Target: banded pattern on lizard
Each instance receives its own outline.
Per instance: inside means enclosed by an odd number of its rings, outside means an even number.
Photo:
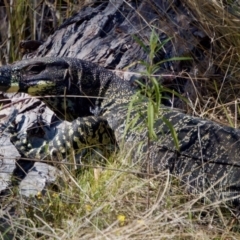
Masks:
[[[25,92],[35,96],[55,95],[51,98],[41,98],[54,111],[58,110],[59,115],[68,113],[68,120],[75,119],[71,122],[66,123],[66,128],[58,132],[55,138],[45,142],[40,148],[27,149],[25,144],[15,140],[15,144],[21,153],[29,157],[41,158],[47,154],[53,155],[60,152],[64,158],[74,149],[76,153],[87,147],[99,147],[103,149],[110,144],[117,143],[120,148],[131,150],[133,162],[141,166],[144,172],[149,160],[152,172],[157,173],[168,168],[171,173],[178,175],[194,191],[202,191],[211,188],[209,196],[215,199],[233,196],[240,193],[240,183],[239,179],[240,173],[240,131],[229,127],[221,126],[213,122],[190,116],[173,109],[162,106],[159,111],[158,118],[154,126],[158,139],[149,143],[147,129],[143,123],[146,119],[144,111],[144,101],[139,106],[134,106],[134,110],[130,114],[130,119],[138,118],[125,134],[128,108],[129,103],[137,90],[127,82],[118,77],[112,72],[93,64],[79,59],[65,58],[37,58],[29,60],[20,61],[12,65],[0,67],[0,90],[11,92],[16,91]],[[180,149],[176,150],[171,133],[163,118],[168,119],[177,133]],[[66,99],[59,95],[72,95]]]

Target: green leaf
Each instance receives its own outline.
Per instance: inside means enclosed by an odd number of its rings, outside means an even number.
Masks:
[[[148,127],[149,135],[150,139],[154,139],[154,138],[156,139],[157,137],[154,130],[154,107],[152,101],[149,101],[148,104]]]
[[[133,39],[143,48],[146,53],[149,53],[149,51],[147,47],[136,35],[132,35]]]
[[[167,125],[170,131],[173,138],[174,144],[177,150],[179,151],[180,147],[179,148],[179,143],[176,131],[175,130],[173,127],[173,126],[169,120],[164,117],[162,117],[163,122]]]
[[[192,60],[192,58],[190,57],[175,57],[167,59],[161,61],[155,64],[159,66],[160,65],[166,62],[175,61],[181,61]]]

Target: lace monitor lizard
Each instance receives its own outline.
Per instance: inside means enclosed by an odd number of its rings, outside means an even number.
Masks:
[[[137,90],[134,86],[118,77],[112,72],[87,61],[71,58],[35,58],[0,67],[0,90],[7,92],[24,92],[34,96],[45,97],[41,99],[62,119],[66,118],[66,128],[59,131],[53,139],[44,142],[42,147],[29,149],[24,143],[13,140],[19,151],[27,157],[41,158],[48,153],[52,156],[57,153],[61,153],[65,158],[72,148],[77,152],[88,146],[104,148],[110,144],[116,144],[121,148],[127,148],[131,154],[133,162],[139,164],[144,171],[149,163],[154,174],[167,169],[172,173],[180,177],[187,185],[191,191],[204,191],[208,189],[209,196],[214,199],[233,197],[238,198],[236,195],[240,193],[240,130],[220,125],[210,121],[184,114],[177,110],[163,106],[159,110],[158,118],[155,123],[154,127],[157,137],[157,141],[148,141],[148,133],[147,128],[143,123],[146,119],[144,103],[134,106],[129,115],[129,104]],[[177,150],[169,128],[163,119],[167,119],[171,123],[177,134],[179,142],[179,149]],[[128,129],[127,115],[133,120],[131,125]]]

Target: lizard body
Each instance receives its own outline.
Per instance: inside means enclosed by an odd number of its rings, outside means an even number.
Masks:
[[[18,148],[25,156],[41,158],[45,154],[53,155],[59,151],[65,158],[73,148],[76,152],[88,146],[104,148],[110,144],[116,144],[120,147],[129,150],[133,162],[141,166],[145,171],[149,163],[153,173],[157,173],[163,170],[169,169],[171,173],[178,175],[189,187],[191,191],[202,191],[213,188],[214,199],[233,196],[240,192],[239,178],[240,174],[240,131],[229,127],[221,126],[213,122],[184,114],[175,109],[168,108],[164,106],[160,108],[154,127],[157,137],[155,141],[149,140],[146,124],[146,114],[145,109],[146,99],[134,106],[129,119],[132,124],[126,131],[127,122],[128,106],[137,90],[129,83],[124,81],[110,71],[83,60],[68,58],[38,58],[29,60],[24,60],[11,65],[0,67],[0,90],[25,92],[35,96],[55,95],[49,103],[49,98],[42,98],[54,112],[57,108],[60,117],[65,112],[69,113],[67,120],[71,121],[66,124],[66,128],[59,131],[54,139],[47,141],[39,148],[27,150],[25,145],[18,144]],[[179,150],[175,145],[169,127],[164,119],[168,120],[177,133],[179,144]],[[64,98],[60,97],[66,95],[66,109],[64,105]]]

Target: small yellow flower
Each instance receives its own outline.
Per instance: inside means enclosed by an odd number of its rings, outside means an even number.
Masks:
[[[42,199],[42,193],[40,192],[38,192],[36,196],[38,200],[39,199]]]
[[[86,211],[89,212],[92,210],[92,206],[88,204],[86,204],[85,207]]]
[[[59,195],[58,194],[54,192],[52,195],[53,198],[55,198]]]
[[[123,226],[125,222],[126,218],[126,216],[122,214],[119,214],[117,217],[118,221],[119,221],[121,226]]]

